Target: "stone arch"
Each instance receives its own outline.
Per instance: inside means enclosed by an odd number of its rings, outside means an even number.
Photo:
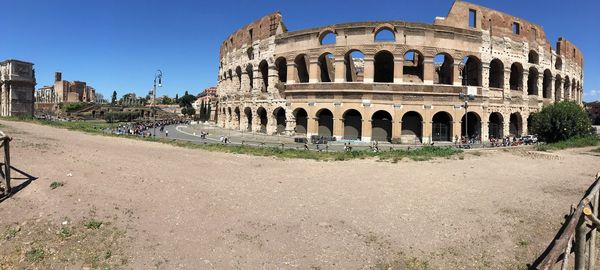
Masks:
[[[356,109],[350,109],[343,113],[344,133],[343,138],[347,140],[360,140],[362,135],[362,115]]]
[[[570,93],[571,85],[569,76],[566,76],[564,80],[563,86],[564,90],[563,99],[566,100],[570,100],[571,98]]]
[[[422,53],[416,50],[408,50],[404,55],[403,68],[403,72],[404,76],[403,81],[406,82],[419,83],[423,83],[424,79],[424,58]]]
[[[522,117],[520,113],[519,112],[515,112],[510,115],[509,124],[509,133],[511,137],[519,137],[522,135],[523,129]]]
[[[577,100],[576,94],[577,90],[577,83],[575,78],[572,79],[571,87],[571,91],[570,100],[574,101]]]
[[[392,132],[392,124],[393,122],[392,115],[388,112],[384,110],[379,110],[373,114],[371,118],[372,140],[377,141],[386,141],[391,142]]]
[[[278,78],[279,82],[284,83],[288,82],[287,81],[287,61],[285,57],[280,57],[276,59],[275,63],[275,67],[277,70]]]
[[[253,66],[252,64],[248,64],[246,67],[246,71],[248,75],[248,78],[250,89],[251,92],[254,87],[254,81],[253,70]]]
[[[326,109],[321,109],[316,113],[316,117],[318,121],[318,135],[320,136],[329,137],[333,136],[333,114],[330,110]]]
[[[332,45],[336,44],[336,40],[337,36],[335,32],[334,31],[330,29],[325,29],[327,30],[323,30],[319,35],[319,44],[322,45]]]
[[[296,123],[295,133],[298,134],[306,134],[307,132],[308,115],[305,109],[301,108],[296,108],[293,113]]]
[[[544,72],[543,77],[543,81],[542,90],[543,98],[550,98],[552,94],[552,80],[553,76],[550,70],[548,69],[547,68]]]
[[[539,74],[538,70],[534,67],[530,67],[529,72],[527,84],[528,87],[527,90],[528,95],[538,95],[538,90],[539,92],[538,86]]]
[[[263,133],[267,133],[268,117],[268,115],[266,109],[262,107],[259,107],[257,110],[257,115],[259,119],[260,128],[260,132]]]
[[[410,111],[403,114],[402,119],[401,130],[401,134],[404,141],[418,143],[422,142],[423,120],[422,116],[418,112],[414,111]]]
[[[557,56],[555,63],[555,66],[554,66],[556,70],[562,70],[563,65],[562,60],[562,58]]]
[[[233,74],[232,69],[230,69],[227,71],[228,77],[228,78],[231,82],[233,79]]]
[[[279,134],[284,134],[287,126],[286,111],[281,107],[277,107],[273,112],[273,117],[275,118],[276,126],[276,133]]]
[[[377,42],[395,42],[396,38],[395,35],[395,31],[393,26],[389,24],[384,24],[376,27],[374,31],[374,41]]]
[[[308,83],[309,81],[309,74],[308,63],[310,63],[306,60],[308,59],[307,55],[304,54],[300,54],[295,58],[294,62],[296,66],[297,82],[302,83]]]
[[[267,61],[266,60],[262,60],[259,64],[259,68],[262,80],[263,85],[262,86],[261,92],[266,93],[269,85],[269,77],[268,79],[269,73],[269,65]]]
[[[562,94],[562,79],[560,75],[558,73],[555,78],[554,92],[555,94],[555,102],[559,102],[561,100]]]
[[[432,141],[452,141],[452,117],[450,113],[444,111],[440,111],[433,115],[432,120]]]
[[[516,62],[511,65],[510,80],[510,89],[513,90],[522,90],[523,88],[523,67],[521,63],[517,62]]]
[[[465,116],[463,113],[463,116],[461,120],[461,136],[464,136],[470,139],[472,138],[477,139],[481,138],[481,119],[480,115],[475,112],[468,112]]]
[[[246,52],[247,54],[248,59],[250,60],[254,60],[254,51],[253,47],[249,47]]]
[[[345,82],[360,82],[364,81],[364,53],[358,50],[351,50],[346,53],[344,57],[345,75]]]
[[[528,56],[528,63],[537,65],[538,63],[539,65],[539,54],[534,50],[530,50]]]
[[[450,54],[446,53],[438,53],[434,58],[435,73],[436,77],[435,83],[437,84],[452,85],[454,80],[454,60]]]
[[[504,86],[504,65],[502,61],[496,58],[490,62],[489,77],[489,87],[492,88],[497,88],[502,89]]]
[[[250,107],[246,107],[244,110],[244,114],[246,118],[246,120],[247,126],[246,131],[252,131],[252,125],[253,115],[252,110]]]
[[[462,77],[462,84],[465,86],[481,86],[482,66],[481,62],[478,57],[472,56],[467,56],[463,59],[462,66],[463,64]]]
[[[488,134],[490,139],[494,138],[498,139],[503,138],[503,132],[504,122],[502,114],[498,112],[492,112],[489,117],[488,122]]]
[[[241,90],[242,86],[241,84],[242,76],[242,70],[240,66],[237,66],[235,70],[237,79],[238,79],[238,90]]]
[[[389,83],[393,83],[394,79],[394,57],[392,53],[385,50],[383,50],[376,53],[374,59],[374,82]]]
[[[318,59],[319,73],[320,82],[331,82],[334,80],[335,76],[335,70],[334,63],[335,59],[333,54],[328,52],[321,54]]]

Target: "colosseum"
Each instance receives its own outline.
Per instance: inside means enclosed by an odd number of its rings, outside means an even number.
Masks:
[[[520,136],[528,133],[527,125],[530,114],[537,112],[545,105],[564,100],[582,102],[583,58],[581,51],[565,38],[559,38],[554,49],[541,26],[496,10],[462,1],[455,1],[446,17],[437,17],[433,24],[398,21],[380,21],[344,23],[290,32],[286,29],[280,13],[270,14],[240,29],[228,37],[221,45],[218,84],[218,94],[216,122],[221,127],[259,133],[304,136],[318,135],[332,139],[369,142],[373,140],[412,144],[452,141],[457,137],[464,136],[484,141],[505,136]]]

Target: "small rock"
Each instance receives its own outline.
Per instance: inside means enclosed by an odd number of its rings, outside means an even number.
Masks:
[[[68,177],[72,177],[74,175],[72,173],[68,173],[67,175]]]
[[[67,222],[66,220],[62,222],[62,225],[67,225],[68,224],[68,220]]]

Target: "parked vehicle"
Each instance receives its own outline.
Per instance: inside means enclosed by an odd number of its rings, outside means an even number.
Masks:
[[[528,145],[532,144],[536,144],[538,141],[537,135],[528,135],[524,136],[520,139],[522,140],[524,144]]]

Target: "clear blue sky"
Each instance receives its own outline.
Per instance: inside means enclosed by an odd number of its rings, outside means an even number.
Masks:
[[[453,0],[381,0],[377,1],[351,0],[330,1],[326,0],[270,0],[250,1],[240,0],[218,1],[172,0],[0,0],[2,11],[2,38],[0,42],[0,59],[15,58],[35,63],[38,87],[52,83],[54,71],[62,71],[64,80],[79,80],[88,82],[108,98],[114,89],[121,95],[127,92],[135,92],[144,96],[151,87],[155,70],[159,68],[164,72],[164,87],[157,93],[174,96],[187,90],[194,94],[209,86],[216,84],[220,43],[230,34],[242,26],[262,16],[277,10],[281,12],[289,31],[343,22],[382,20],[399,20],[432,23],[436,16],[446,16]],[[563,36],[575,43],[583,52],[585,59],[585,100],[600,100],[600,32],[599,0],[526,0],[472,0],[477,3],[523,18],[543,26],[550,41],[554,44],[559,36]]]

